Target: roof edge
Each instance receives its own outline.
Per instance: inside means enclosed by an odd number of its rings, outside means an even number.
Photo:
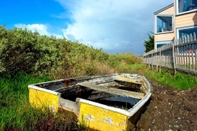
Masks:
[[[154,15],[158,14],[163,11],[169,8],[174,6],[174,3],[171,4],[155,12],[154,11]]]

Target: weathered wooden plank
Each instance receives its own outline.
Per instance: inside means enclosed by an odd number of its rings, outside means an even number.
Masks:
[[[89,82],[81,82],[83,83],[78,83],[78,85],[92,89],[99,91],[108,93],[112,94],[117,95],[128,97],[132,97],[137,99],[141,99],[146,95],[143,93],[135,92],[123,90],[120,89],[110,88],[103,86],[96,85]]]
[[[77,115],[79,115],[79,105],[75,102],[65,99],[64,99],[60,97],[59,100],[59,106],[57,106],[61,109],[73,112],[74,113]]]
[[[182,71],[188,73],[197,75],[197,71],[194,71],[190,70],[192,71],[185,69],[181,68],[177,68],[178,71]]]
[[[141,85],[142,84],[142,80],[137,80],[129,78],[118,76],[120,77],[114,78],[114,80],[124,82],[132,83]]]
[[[195,52],[195,60],[196,72],[197,70],[197,49]]]

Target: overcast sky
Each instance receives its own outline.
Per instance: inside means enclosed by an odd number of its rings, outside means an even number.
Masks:
[[[37,30],[41,35],[46,35],[50,36],[52,35],[58,37],[65,37],[70,40],[74,41],[78,41],[96,48],[101,48],[105,51],[109,53],[116,53],[129,52],[133,53],[137,55],[142,55],[145,49],[143,45],[144,40],[148,38],[148,33],[153,32],[153,13],[158,10],[174,2],[171,0],[144,0],[140,1],[128,0],[34,0],[30,1],[26,0],[4,0],[0,5],[0,24],[6,24],[8,29],[16,27],[25,28],[33,31]]]

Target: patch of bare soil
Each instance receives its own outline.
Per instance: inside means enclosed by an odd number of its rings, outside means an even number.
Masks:
[[[153,92],[152,97],[149,104],[137,124],[137,131],[197,131],[197,87],[195,87],[189,90],[185,91],[180,91],[172,87],[168,87],[162,86],[154,82],[151,82],[154,91]]]

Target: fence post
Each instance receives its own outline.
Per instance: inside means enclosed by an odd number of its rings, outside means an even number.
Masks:
[[[163,62],[161,56],[161,49],[160,47],[159,54],[159,64],[160,62],[159,68],[160,73],[161,71],[161,62]]]
[[[153,71],[153,66],[154,60],[153,56],[154,56],[152,52],[152,62],[151,67]]]
[[[195,50],[195,60],[196,72],[197,70],[197,50]]]
[[[175,55],[175,44],[172,44],[172,61],[173,59],[172,64],[174,72],[175,75],[176,73],[176,62],[175,58],[176,60]]]

